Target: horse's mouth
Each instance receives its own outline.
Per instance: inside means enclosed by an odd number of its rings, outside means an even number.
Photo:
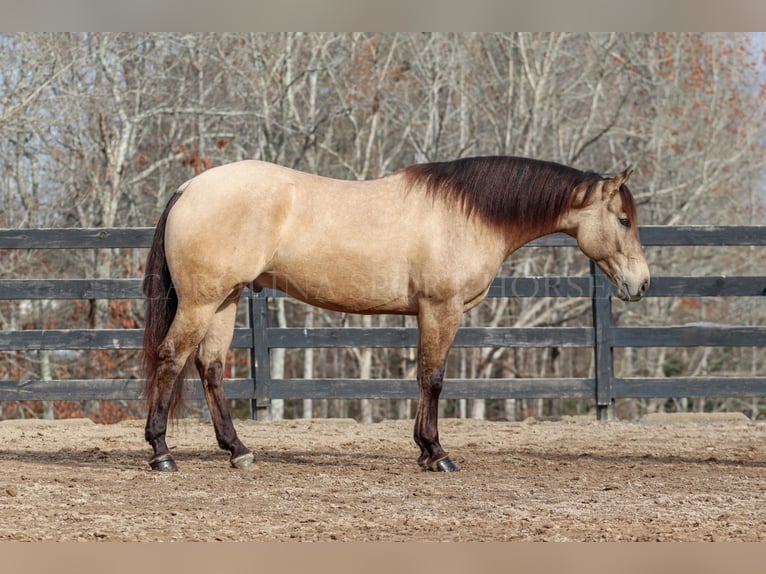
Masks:
[[[635,295],[626,294],[626,293],[618,289],[617,295],[620,300],[627,302],[637,302],[641,300],[644,296],[639,294]]]

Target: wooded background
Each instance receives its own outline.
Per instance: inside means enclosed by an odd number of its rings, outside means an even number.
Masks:
[[[630,185],[639,206],[641,225],[760,225],[764,223],[764,121],[766,117],[766,55],[758,38],[744,34],[487,33],[77,34],[0,34],[0,228],[153,226],[172,190],[208,167],[253,157],[319,174],[346,179],[376,178],[417,162],[490,154],[524,155],[606,173],[636,166]],[[619,349],[614,368],[618,376],[720,375],[764,375],[766,360],[755,348]],[[272,368],[276,377],[414,377],[414,350],[359,349],[273,350]],[[3,252],[0,278],[141,277],[146,250],[111,249],[62,252],[43,250]],[[144,322],[140,301],[0,301],[0,326],[4,329],[141,327]],[[447,376],[504,377],[587,376],[594,358],[580,349],[453,349]],[[613,304],[615,322],[626,327],[706,322],[763,325],[766,312],[763,298],[668,298]],[[133,351],[32,352],[1,353],[0,378],[140,377],[140,357]],[[485,302],[464,316],[463,326],[580,326],[590,321],[590,299],[504,298]],[[646,249],[653,275],[746,275],[762,272],[766,259],[762,248],[660,247]],[[512,401],[458,400],[443,403],[444,415],[517,418],[586,412],[593,406],[583,401],[546,400]],[[412,415],[410,401],[288,401],[276,404],[271,416],[353,416],[365,421]],[[89,416],[102,422],[143,414],[139,403],[86,402],[3,403],[0,416]],[[411,317],[338,315],[279,298],[272,308],[275,323],[292,326],[415,326]],[[505,262],[505,275],[588,274],[588,260],[575,249],[531,249],[522,250]],[[630,418],[655,409],[740,410],[755,418],[764,407],[761,400],[680,399],[620,401],[617,416]],[[229,370],[242,369],[250,357],[232,352]]]

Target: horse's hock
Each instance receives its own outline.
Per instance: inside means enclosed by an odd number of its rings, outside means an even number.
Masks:
[[[766,532],[766,450],[766,424],[728,415],[658,415],[635,423],[617,422],[600,423],[579,418],[550,422],[530,420],[515,423],[443,419],[445,442],[463,472],[453,475],[425,472],[412,463],[411,421],[388,421],[364,426],[351,420],[235,421],[239,434],[254,449],[256,461],[249,471],[234,470],[226,463],[227,453],[215,449],[210,424],[184,419],[168,433],[183,464],[177,474],[152,473],[145,464],[141,420],[101,426],[82,419],[65,421],[13,420],[0,422],[0,513],[0,540],[104,540],[108,541],[223,540],[253,541],[556,540],[761,540]]]

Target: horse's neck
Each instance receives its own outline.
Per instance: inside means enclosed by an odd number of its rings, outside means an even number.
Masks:
[[[518,227],[509,228],[506,234],[507,250],[507,254],[509,255],[521,247],[535,240],[548,235],[559,232],[569,233],[561,226],[557,224],[553,226],[533,228],[529,227],[525,228],[516,228]]]

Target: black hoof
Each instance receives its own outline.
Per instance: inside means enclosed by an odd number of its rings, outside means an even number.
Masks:
[[[436,462],[434,470],[441,472],[457,472],[461,469],[448,457],[443,459]]]
[[[150,466],[154,471],[165,472],[175,472],[178,470],[176,464],[171,455],[167,454],[157,458],[150,460]]]

